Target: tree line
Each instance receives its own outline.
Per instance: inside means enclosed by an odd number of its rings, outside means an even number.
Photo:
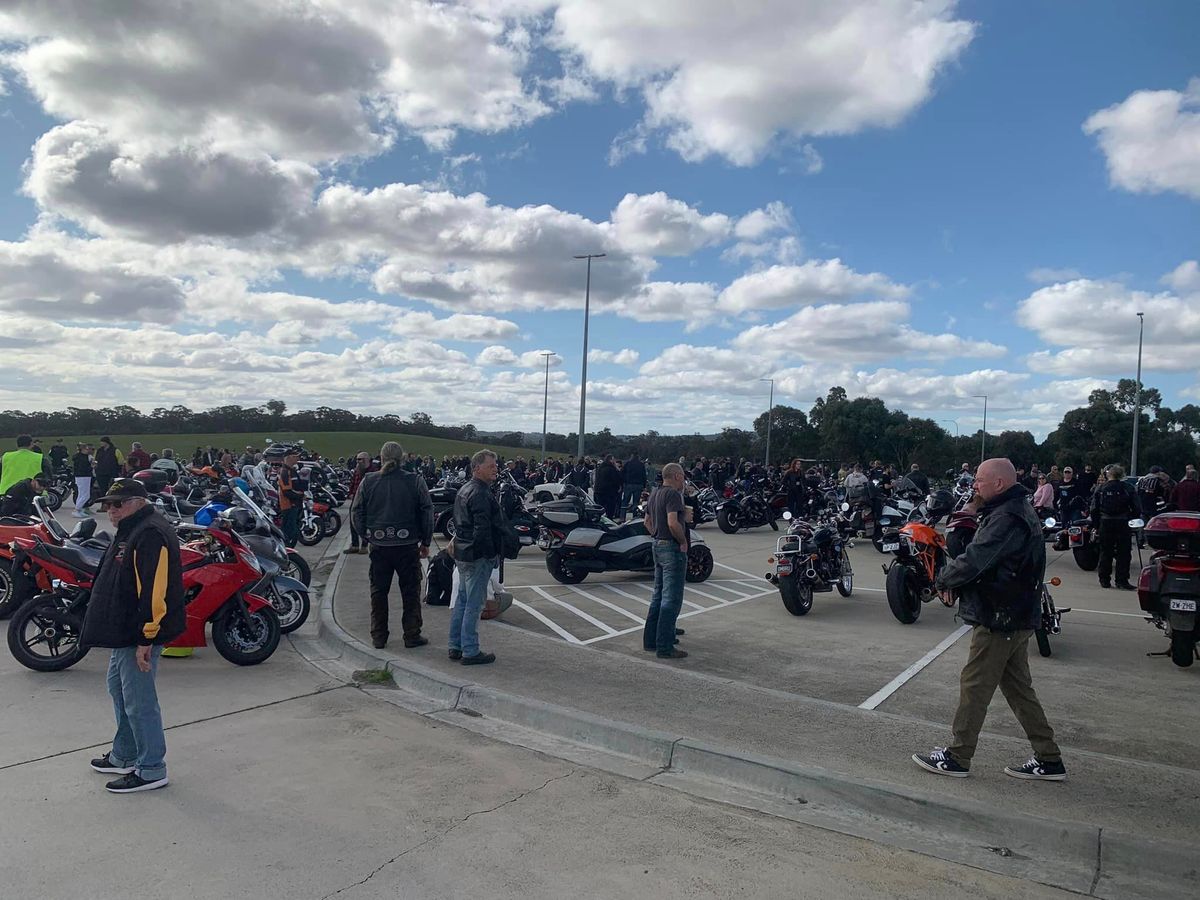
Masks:
[[[906,468],[915,461],[927,472],[939,472],[979,459],[982,433],[952,435],[935,420],[912,416],[870,396],[850,400],[842,387],[834,386],[807,411],[781,404],[758,415],[750,430],[728,427],[715,435],[665,435],[653,430],[637,435],[614,435],[608,427],[586,435],[587,453],[627,455],[633,449],[655,462],[698,457],[763,458],[769,417],[772,461],[796,458],[841,463],[879,459]],[[427,413],[372,416],[324,406],[289,413],[283,401],[271,400],[259,407],[229,405],[196,412],[182,405],[154,408],[148,415],[129,405],[97,409],[73,407],[57,412],[0,411],[0,435],[27,433],[42,437],[70,434],[168,434],[290,431],[294,432],[353,431],[412,434],[468,441],[480,439],[474,425],[437,425]],[[987,456],[1005,456],[1020,466],[1128,464],[1138,387],[1133,379],[1122,379],[1114,390],[1092,391],[1086,406],[1067,411],[1058,427],[1039,443],[1030,431],[1005,431],[986,435]],[[1197,439],[1200,435],[1200,408],[1190,403],[1175,411],[1163,405],[1159,390],[1142,386],[1139,470],[1157,464],[1176,474],[1198,458]],[[540,448],[541,433],[509,432],[498,437],[501,445]],[[548,451],[574,454],[578,435],[550,433],[546,437]]]

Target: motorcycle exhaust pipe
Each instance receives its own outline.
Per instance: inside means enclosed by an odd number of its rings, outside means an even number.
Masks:
[[[817,578],[817,573],[815,568],[809,568],[805,573],[805,577],[814,582]]]

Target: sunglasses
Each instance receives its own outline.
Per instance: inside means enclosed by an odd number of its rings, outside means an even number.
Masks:
[[[103,512],[114,509],[119,509],[127,503],[134,498],[128,498],[123,500],[105,501],[102,505]]]

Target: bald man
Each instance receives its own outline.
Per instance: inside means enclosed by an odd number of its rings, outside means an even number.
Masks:
[[[1040,592],[1045,568],[1045,551],[1041,527],[1024,488],[1016,483],[1016,472],[1010,460],[997,458],[983,461],[975,476],[976,501],[980,503],[980,527],[968,548],[941,571],[935,585],[947,605],[953,605],[956,591],[961,597],[960,618],[973,627],[968,659],[960,678],[960,700],[954,717],[952,746],[912,756],[914,762],[931,773],[966,778],[990,703],[998,686],[1033,745],[1034,756],[1023,764],[1004,768],[1009,776],[1029,780],[1065,780],[1066,772],[1058,745],[1033,687],[1028,660],[1028,642],[1041,620]]]

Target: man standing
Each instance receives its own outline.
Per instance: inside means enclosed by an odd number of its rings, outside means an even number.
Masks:
[[[52,479],[48,463],[41,453],[32,450],[33,442],[31,435],[23,434],[17,437],[15,450],[4,453],[0,460],[0,495],[6,494],[11,487],[20,482],[45,474],[47,483]]]
[[[1196,469],[1189,466],[1185,472],[1183,480],[1177,484],[1172,495],[1173,502],[1178,510],[1200,512],[1200,480]]]
[[[1073,467],[1067,466],[1062,471],[1062,479],[1054,486],[1055,492],[1055,506],[1059,517],[1059,521],[1064,522],[1070,521],[1070,511],[1077,498],[1085,495],[1081,495],[1079,482],[1075,478]]]
[[[601,463],[596,467],[594,492],[596,502],[604,508],[606,515],[613,519],[617,518],[617,512],[623,487],[623,476],[616,466],[612,454],[606,454]]]
[[[682,605],[688,554],[688,547],[683,490],[685,483],[684,469],[678,464],[670,463],[662,469],[663,484],[650,496],[644,521],[647,532],[654,538],[653,549],[655,567],[654,588],[643,632],[643,650],[656,652],[659,659],[679,659],[687,657],[688,653],[675,647],[677,618]]]
[[[952,745],[911,757],[916,764],[933,773],[966,778],[991,699],[999,686],[1034,748],[1034,756],[1022,765],[1005,767],[1004,772],[1012,777],[1031,780],[1065,780],[1066,772],[1058,745],[1032,684],[1027,654],[1029,640],[1040,621],[1040,592],[1045,566],[1045,549],[1040,525],[1009,459],[995,457],[980,464],[975,481],[976,496],[983,502],[978,531],[966,550],[943,569],[935,584],[947,606],[955,603],[951,591],[961,592],[960,617],[973,627],[968,659],[960,678],[960,699],[954,719]]]
[[[464,665],[487,664],[495,661],[495,654],[482,652],[479,647],[478,624],[491,574],[501,553],[504,527],[501,510],[490,488],[498,475],[497,455],[489,450],[480,450],[471,457],[470,464],[472,479],[458,491],[454,501],[453,512],[456,532],[454,540],[454,556],[461,586],[452,611],[448,643],[450,660],[460,660]]]
[[[63,438],[57,438],[48,455],[52,466],[55,470],[65,468],[70,455]]]
[[[118,794],[160,789],[168,784],[165,762],[166,745],[155,682],[159,653],[152,649],[174,639],[183,632],[186,624],[178,538],[166,520],[149,505],[144,485],[132,478],[115,480],[107,494],[96,500],[106,508],[116,533],[98,568],[80,639],[85,646],[112,648],[107,679],[118,726],[111,751],[90,762],[94,771],[124,776],[105,785],[107,790]]]
[[[119,476],[124,462],[123,456],[115,447],[109,437],[103,436],[100,441],[95,451],[95,467],[94,486],[95,492],[101,495],[105,494],[115,478]]]
[[[422,619],[420,600],[421,559],[427,558],[433,531],[433,506],[424,479],[417,473],[404,468],[404,451],[398,442],[388,441],[381,446],[380,457],[382,464],[380,472],[366,473],[365,466],[370,463],[365,453],[359,455],[359,466],[365,470],[351,508],[351,523],[367,546],[370,557],[369,575],[371,607],[371,632],[374,648],[383,649],[389,636],[388,593],[394,575],[401,592],[404,647],[411,649],[428,644],[428,639],[421,635]]]
[[[375,471],[369,455],[366,451],[360,451],[356,457],[355,467],[351,474],[351,479],[348,490],[348,497],[353,508],[355,498],[365,476],[370,472]],[[350,523],[351,545],[342,552],[348,554],[369,553],[369,545],[364,536],[360,550],[360,533],[356,526],[353,515],[350,516]]]
[[[299,521],[300,507],[304,498],[295,482],[297,477],[295,467],[299,460],[299,451],[292,447],[286,453],[278,474],[277,489],[279,500],[281,527],[287,547],[294,548],[299,540]]]
[[[1121,590],[1136,590],[1130,582],[1131,544],[1132,533],[1128,525],[1129,520],[1142,516],[1142,508],[1136,491],[1123,481],[1124,471],[1120,465],[1111,465],[1105,470],[1106,480],[1093,494],[1090,512],[1093,523],[1097,526],[1100,551],[1098,570],[1099,582],[1102,588],[1110,588],[1113,565],[1115,559],[1116,585]]]
[[[1085,465],[1083,473],[1077,474],[1076,479],[1078,483],[1079,496],[1090,498],[1098,482],[1098,477],[1093,465],[1089,463]]]
[[[89,514],[86,510],[90,501],[92,489],[92,472],[91,447],[83,443],[78,443],[76,452],[71,458],[72,471],[76,488],[76,499],[74,515],[80,518],[86,518]]]
[[[143,448],[141,442],[133,442],[131,446],[131,450],[127,458],[127,468],[130,474],[149,468],[151,464],[150,455]]]
[[[639,503],[647,482],[647,476],[645,464],[640,460],[638,453],[635,449],[630,454],[629,458],[626,462],[622,473],[623,485],[621,504],[621,520],[625,521],[626,517]]]
[[[930,492],[930,488],[928,478],[921,470],[917,463],[912,463],[907,477],[918,489],[922,495],[927,496]]]

